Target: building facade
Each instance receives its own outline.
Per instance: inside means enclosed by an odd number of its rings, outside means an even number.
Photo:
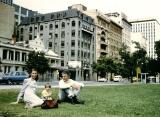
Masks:
[[[77,9],[90,16],[94,19],[94,23],[96,27],[95,29],[96,47],[96,61],[98,60],[100,56],[109,56],[116,59],[119,58],[119,54],[118,49],[121,48],[122,40],[122,27],[117,23],[111,20],[110,19],[109,17],[96,9],[94,10],[87,10],[87,7],[84,6],[80,4],[76,4],[76,5],[69,6],[74,9]]]
[[[159,22],[155,19],[143,19],[141,20],[135,20],[131,21],[132,27],[132,32],[140,32],[144,33],[144,34],[145,39],[147,39],[149,44],[148,43],[148,48],[147,53],[148,57],[152,58],[156,58],[155,49],[155,42],[160,40],[160,26]]]
[[[5,73],[9,73],[11,71],[24,71],[25,69],[25,63],[28,57],[28,53],[32,51],[33,50],[25,47],[24,47],[11,44],[7,43],[0,42],[0,60],[1,64],[0,65],[1,71]]]
[[[18,26],[25,17],[31,17],[36,15],[39,13],[37,11],[33,11],[29,9],[23,7],[16,4],[13,4],[13,6],[15,9],[14,15],[15,19],[15,26]]]
[[[110,19],[109,31],[110,29],[109,38],[109,56],[116,60],[120,60],[119,50],[122,46],[122,27],[118,24],[115,22],[111,20]]]
[[[95,39],[96,37],[96,61],[102,56],[108,56],[109,52],[109,29],[110,21],[104,14],[97,10],[86,10],[88,11],[83,11],[94,19],[94,22],[96,26],[95,35],[96,33]]]
[[[145,49],[147,53],[148,45],[148,40],[145,39],[144,34],[139,32],[135,33],[132,32],[131,35],[131,51],[130,52],[132,53],[138,50],[137,49],[136,47],[135,49],[136,45],[135,42],[138,42],[139,43],[141,48]]]
[[[19,40],[22,41],[34,40],[36,37],[38,32],[39,34],[41,39],[45,46],[45,49],[50,49],[52,50],[59,55],[61,59],[59,63],[61,67],[59,68],[60,70],[69,68],[74,75],[72,78],[78,80],[91,80],[92,76],[92,70],[91,65],[95,59],[95,53],[94,55],[95,45],[95,37],[94,33],[95,29],[94,23],[92,18],[88,16],[81,12],[81,11],[69,8],[68,10],[51,13],[29,17],[24,19],[19,27]],[[83,67],[74,69],[68,67],[68,61],[80,61]]]
[[[131,41],[131,33],[130,35],[132,27],[132,26],[130,22],[129,22],[127,17],[124,13],[112,12],[114,13],[110,13],[106,14],[107,16],[117,23],[123,28],[122,31],[122,43],[123,43],[128,47],[128,51],[130,51]]]
[[[0,0],[0,2],[5,3],[3,4],[7,4],[11,6],[12,6],[13,2],[13,0]]]
[[[12,36],[14,31],[14,7],[12,6],[12,2],[10,1],[5,0],[1,0],[0,3],[0,41],[4,42],[11,41]]]

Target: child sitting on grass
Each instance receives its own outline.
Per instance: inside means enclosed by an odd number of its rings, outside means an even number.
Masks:
[[[43,90],[41,94],[43,99],[46,100],[52,100],[52,96],[51,85],[48,83],[45,84],[45,89]]]

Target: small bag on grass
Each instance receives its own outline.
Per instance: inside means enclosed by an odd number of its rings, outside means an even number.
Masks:
[[[41,106],[42,109],[49,109],[54,108],[58,108],[58,104],[57,100],[53,99],[51,100],[44,100],[44,102]]]

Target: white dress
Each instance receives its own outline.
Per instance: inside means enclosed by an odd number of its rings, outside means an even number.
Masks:
[[[17,99],[17,100],[21,99],[19,98],[24,95],[24,97],[23,97],[25,102],[29,104],[31,107],[32,105],[32,107],[41,105],[43,103],[43,99],[39,98],[35,93],[37,85],[36,81],[31,79],[30,77],[29,79],[25,79],[21,90]]]

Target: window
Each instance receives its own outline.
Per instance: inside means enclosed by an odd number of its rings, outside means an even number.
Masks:
[[[39,21],[39,17],[36,17],[36,21]]]
[[[34,18],[32,16],[30,20],[32,23],[34,20]]]
[[[29,40],[32,40],[32,35],[29,35]]]
[[[78,31],[78,37],[80,37],[80,31]]]
[[[40,26],[40,31],[43,31],[43,25]]]
[[[75,40],[72,40],[71,43],[71,47],[75,47]]]
[[[61,62],[61,66],[64,66],[64,61],[62,60]]]
[[[49,48],[52,48],[52,42],[49,42]]]
[[[18,19],[18,15],[15,15],[15,19]]]
[[[7,59],[7,50],[3,50],[3,59]]]
[[[49,26],[49,30],[52,30],[53,28],[53,24],[50,24]]]
[[[80,40],[78,40],[78,47],[80,47]]]
[[[80,57],[80,50],[78,50],[78,57]]]
[[[65,22],[62,22],[62,28],[65,28]]]
[[[58,38],[58,34],[55,34],[55,38]]]
[[[44,21],[45,17],[46,16],[42,16],[41,19],[41,21]]]
[[[57,25],[56,23],[55,28],[58,28],[58,24]]]
[[[51,14],[51,19],[54,19],[54,14]]]
[[[72,25],[74,28],[75,24],[75,21],[72,21]]]
[[[75,55],[75,50],[71,50],[71,57],[74,57]]]
[[[61,34],[61,38],[65,38],[65,31],[62,31]]]
[[[20,41],[23,41],[23,36],[21,36],[20,39]]]
[[[64,57],[64,51],[61,51],[61,57]]]
[[[26,61],[26,53],[22,53],[22,61]]]
[[[32,27],[30,27],[29,30],[29,32],[32,32]]]
[[[71,33],[72,37],[75,37],[75,30],[72,30],[72,35]]]
[[[81,22],[79,20],[79,28],[81,26]]]
[[[16,50],[15,55],[15,59],[16,61],[20,61],[20,52],[17,52]]]
[[[63,41],[61,41],[61,47],[63,48],[65,46],[65,42]]]
[[[52,39],[52,33],[49,33],[49,38]]]
[[[23,33],[23,29],[22,27],[20,32],[21,32],[22,35]]]
[[[9,60],[13,60],[13,55],[14,55],[13,51],[10,50],[9,53]]]

